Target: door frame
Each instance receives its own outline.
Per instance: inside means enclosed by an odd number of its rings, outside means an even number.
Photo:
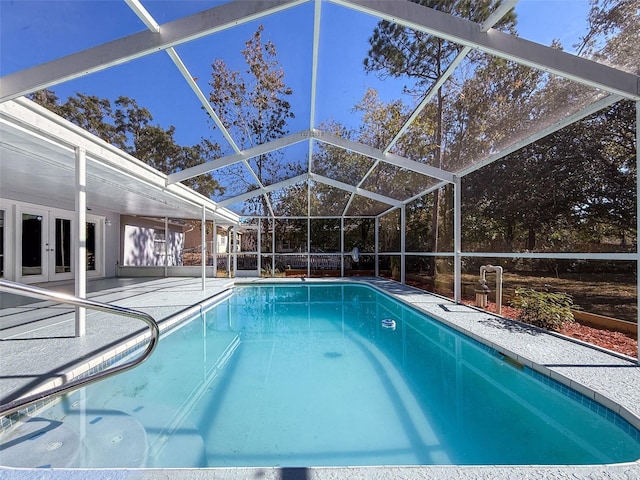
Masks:
[[[40,283],[64,280],[72,280],[75,276],[75,255],[76,243],[74,239],[75,219],[75,212],[67,210],[22,202],[0,199],[0,209],[4,210],[4,230],[5,234],[4,251],[5,264],[4,269],[5,277],[23,283]],[[29,275],[23,275],[22,268],[22,214],[30,214],[42,216],[42,239],[41,246],[42,270],[41,274]],[[71,229],[71,254],[70,258],[71,268],[69,272],[55,273],[55,218],[61,218],[70,221]],[[94,270],[87,270],[87,278],[104,277],[106,237],[105,232],[105,217],[91,214],[87,214],[86,222],[95,225],[94,234],[95,248]]]

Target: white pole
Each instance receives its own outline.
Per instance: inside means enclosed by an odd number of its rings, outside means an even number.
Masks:
[[[204,203],[202,206],[201,233],[201,264],[202,272],[201,270],[202,282],[202,290],[204,291],[206,287],[206,209]]]
[[[233,228],[234,227],[231,226],[227,227],[227,243],[226,247],[227,253],[227,278],[231,278],[232,256],[231,258],[232,252],[232,241],[231,232]]]
[[[168,221],[168,217],[164,216],[164,234],[165,238],[164,247],[164,278],[168,277],[168,249],[170,237],[169,232]]]
[[[340,251],[341,253],[341,276],[344,277],[345,275],[344,261],[345,257],[344,252],[345,252],[344,231],[344,219],[343,215],[340,219],[341,224],[340,228],[341,232]]]
[[[640,256],[638,256],[638,242],[637,238],[640,233],[640,160],[640,101],[636,101],[636,106],[636,254],[637,258],[636,263],[636,280],[637,278],[636,297],[637,307],[638,307],[636,320],[638,328],[638,332],[637,336],[638,342],[637,360],[640,365],[640,274]]]
[[[311,275],[311,252],[310,254],[311,246],[311,228],[310,223],[311,221],[309,215],[307,218],[307,277],[308,279]],[[307,190],[309,191],[309,187]]]
[[[261,275],[261,235],[262,223],[261,218],[258,218],[257,239],[257,272],[259,278]]]
[[[461,303],[462,290],[461,277],[461,205],[461,178],[457,176],[454,176],[454,301],[457,303]]]
[[[401,268],[400,273],[401,279],[401,283],[405,285],[406,279],[406,269],[405,262],[406,258],[405,254],[406,244],[406,205],[403,204],[401,208],[401,227],[400,225],[401,233],[400,245],[401,253]]]
[[[86,248],[86,213],[87,209],[86,192],[86,150],[77,146],[75,149],[75,185],[76,189],[75,202],[75,223],[76,227],[75,232],[76,239],[75,260],[75,296],[82,298],[86,298],[87,261]],[[83,337],[86,333],[86,309],[83,307],[75,307],[75,337]]]
[[[276,240],[275,235],[276,229],[275,225],[276,221],[274,217],[273,216],[270,220],[271,235],[272,245],[272,270],[273,274],[275,273],[276,257],[275,255],[276,251]]]
[[[236,277],[237,275],[237,239],[238,238],[237,229],[238,226],[234,226],[233,229],[233,271],[234,275],[232,276]]]
[[[213,232],[212,235],[212,244],[213,266],[213,277],[217,279],[217,253],[218,255],[217,248],[217,225],[215,220],[213,220],[212,225]]]
[[[374,239],[375,244],[374,248],[375,270],[375,276],[378,277],[379,275],[379,248],[378,244],[379,240],[379,217],[375,216]]]

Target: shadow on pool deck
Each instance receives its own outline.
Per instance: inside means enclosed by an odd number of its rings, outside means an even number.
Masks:
[[[485,324],[469,309],[464,311],[454,304],[449,313],[436,305],[447,303],[438,297],[432,297],[386,279],[373,279],[373,284],[407,302],[413,295],[424,296],[424,302],[416,306],[465,332],[485,338],[487,343],[537,363],[550,376],[583,385],[599,400],[604,399],[634,415],[636,427],[640,424],[640,367],[629,360],[551,335],[523,332],[498,317],[485,317]],[[493,480],[549,478],[640,478],[640,463],[632,462],[627,464],[582,466],[515,466],[463,467],[455,466],[421,467],[278,468],[205,470],[179,469],[169,471],[160,469],[123,470],[109,469],[98,471],[42,469],[16,470],[0,467],[0,477],[9,479],[76,480],[90,478],[94,480],[147,480],[166,477],[172,480],[258,478],[265,480],[332,479],[364,478],[375,480],[400,477],[409,479],[428,478],[440,479],[467,478]],[[0,395],[8,395],[45,371],[52,371],[52,361],[65,365],[79,360],[80,340],[69,338],[69,332],[59,325],[46,326],[46,334],[37,334],[37,337],[57,336],[61,338],[46,341],[31,337],[31,342],[0,342]],[[207,279],[207,291],[199,291],[199,279],[138,279],[123,287],[124,279],[107,279],[98,294],[114,293],[107,301],[146,311],[162,318],[205,299],[226,288],[233,279]],[[73,348],[58,348],[50,342],[76,340]],[[98,344],[88,348],[89,353],[114,339],[93,338]],[[15,368],[20,362],[7,362],[13,355],[21,359],[27,371],[21,372]],[[6,311],[14,309],[2,299],[1,329]],[[49,345],[35,347],[40,341]],[[93,332],[93,337],[100,337],[99,332]],[[5,348],[11,343],[15,346],[11,349]],[[50,311],[58,314],[53,306]]]
[[[74,309],[61,306],[50,301],[42,301],[20,305],[20,301],[10,302],[7,297],[20,297],[4,293],[0,316],[0,359],[0,401],[4,403],[21,396],[39,385],[49,382],[73,370],[73,368],[114,349],[118,345],[147,330],[141,320],[88,310],[86,333],[85,337],[76,337]],[[111,278],[89,282],[89,299],[143,311],[153,316],[160,325],[175,314],[200,303],[232,286],[233,281],[228,279],[207,279],[206,287],[203,291],[201,278],[175,278]],[[73,284],[54,284],[55,290],[69,292],[73,290]]]

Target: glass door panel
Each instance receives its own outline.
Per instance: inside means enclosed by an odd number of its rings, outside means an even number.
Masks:
[[[87,222],[86,227],[86,241],[87,263],[87,272],[96,272],[96,224],[91,222]]]
[[[75,266],[74,217],[73,213],[60,210],[41,210],[30,207],[25,207],[19,212],[21,241],[18,245],[20,249],[17,255],[17,260],[21,262],[19,266],[20,281],[27,283],[67,280],[73,279]],[[86,270],[90,276],[102,276],[104,269],[101,263],[103,237],[101,221],[91,218],[86,222],[86,255],[87,263]],[[0,228],[3,228],[3,211],[0,211]],[[0,268],[3,268],[2,257],[0,258]],[[0,229],[0,240],[3,233]],[[4,245],[0,244],[0,252]]]
[[[46,275],[46,265],[43,259],[48,250],[48,243],[44,242],[45,224],[45,217],[41,215],[29,213],[23,213],[22,216],[21,256],[22,276],[31,276],[33,277]]]
[[[55,273],[58,274],[71,272],[71,219],[55,218]]]
[[[74,246],[72,241],[73,235],[73,215],[65,213],[50,211],[49,216],[48,247],[48,259],[49,264],[48,281],[61,280],[73,279],[73,250]]]

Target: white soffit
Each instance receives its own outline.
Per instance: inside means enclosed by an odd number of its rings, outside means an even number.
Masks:
[[[181,184],[166,186],[166,175],[137,160],[31,101],[23,99],[0,103],[0,190],[3,197],[25,201],[41,199],[43,205],[73,209],[75,186],[75,146],[84,149],[87,156],[88,202],[93,208],[127,214],[182,218],[199,217],[205,204],[208,219],[215,219],[222,222],[237,223],[240,216],[218,206],[214,202]]]

